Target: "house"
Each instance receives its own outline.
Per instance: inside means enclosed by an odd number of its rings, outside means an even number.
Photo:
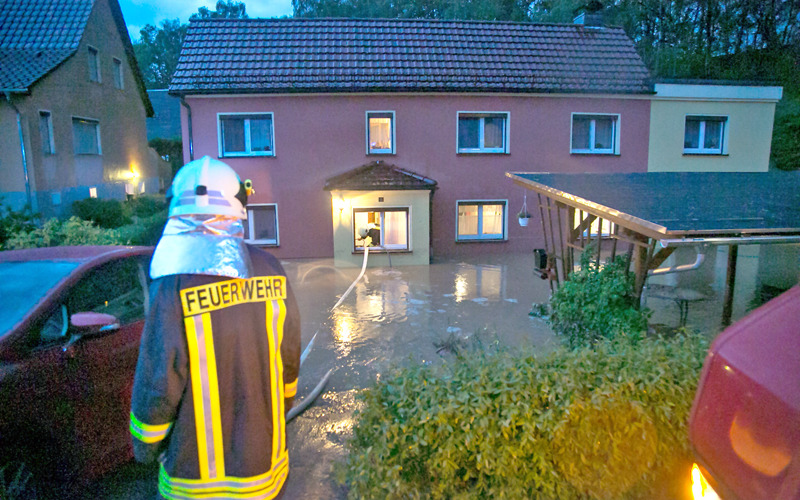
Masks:
[[[222,159],[255,184],[246,231],[247,240],[267,247],[280,258],[333,257],[337,265],[360,265],[365,242],[361,235],[370,234],[378,252],[371,252],[370,264],[385,265],[390,255],[394,264],[427,264],[432,257],[478,256],[501,252],[527,252],[543,244],[538,200],[526,198],[526,190],[509,183],[503,173],[513,171],[634,173],[648,171],[654,88],[633,44],[621,28],[577,24],[569,25],[468,21],[329,19],[194,20],[190,25],[169,93],[182,99],[182,130],[185,161],[207,155]],[[519,227],[516,215],[526,205],[534,216],[531,227]]]
[[[162,182],[158,170],[160,163],[146,145],[145,118],[153,113],[117,0],[5,0],[0,5],[0,185],[4,204],[18,209],[27,204],[35,211],[47,216],[68,214],[72,201],[89,197],[123,198],[127,195],[158,192]]]

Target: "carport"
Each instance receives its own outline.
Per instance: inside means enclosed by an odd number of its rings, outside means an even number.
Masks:
[[[598,264],[601,251],[609,252],[612,259],[619,251],[627,251],[635,276],[635,297],[640,298],[648,273],[656,272],[678,246],[729,245],[722,318],[723,327],[730,324],[739,244],[800,244],[800,172],[778,172],[756,173],[659,172],[653,173],[599,174],[505,173],[517,184],[537,193],[542,234],[549,261],[547,265],[555,286],[565,279],[576,263],[575,251],[581,252],[590,244],[594,244]]]

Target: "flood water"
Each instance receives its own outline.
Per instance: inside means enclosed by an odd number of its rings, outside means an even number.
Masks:
[[[309,393],[330,367],[335,370],[323,395],[306,411],[288,425],[291,471],[285,498],[345,498],[345,492],[331,476],[332,463],[344,459],[346,441],[351,433],[357,394],[393,367],[411,363],[435,363],[450,354],[445,350],[437,352],[442,344],[497,343],[508,347],[523,346],[542,351],[552,348],[557,342],[545,324],[528,316],[532,302],[545,302],[549,296],[549,285],[532,272],[533,258],[494,256],[483,261],[437,263],[427,266],[368,268],[364,276],[335,310],[330,310],[359,274],[360,268],[334,268],[332,261],[324,260],[283,262],[301,309],[304,347],[316,332],[315,344],[301,370],[298,391],[299,399]]]

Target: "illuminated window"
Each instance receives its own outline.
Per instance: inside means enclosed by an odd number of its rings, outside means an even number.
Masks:
[[[100,70],[99,57],[98,50],[93,47],[88,47],[88,63],[89,77],[90,81],[97,82],[101,82]]]
[[[354,212],[354,246],[356,250],[363,250],[365,242],[361,237],[361,231],[366,232],[366,236],[371,238],[371,246],[387,250],[409,250],[409,236],[410,232],[409,213],[407,208],[378,209],[362,208],[356,208]]]
[[[262,114],[236,114],[218,115],[219,127],[219,149],[221,157],[246,156],[274,156],[273,131],[273,121],[272,112]]]
[[[48,111],[39,111],[39,128],[42,146],[42,152],[46,155],[50,155],[55,153],[53,128],[52,121],[52,114]]]
[[[500,200],[492,200],[490,201],[461,201],[457,203],[457,241],[484,240],[506,240],[506,212],[507,202]]]
[[[89,189],[91,199],[92,198],[97,198],[97,188],[95,187],[90,187]]]
[[[458,139],[457,152],[462,153],[508,153],[508,113],[486,113],[458,112]]]
[[[594,115],[573,113],[572,118],[572,129],[571,152],[582,154],[618,154],[619,150],[618,143],[618,115]]]
[[[371,111],[367,113],[367,154],[395,154],[394,125],[394,112],[390,111],[382,112],[375,112]]]
[[[279,241],[278,234],[277,204],[249,204],[246,206],[248,218],[244,221],[245,229],[245,239],[252,243],[263,245],[278,245]]]
[[[685,122],[684,153],[689,154],[724,154],[726,149],[725,136],[727,117],[687,116]]]

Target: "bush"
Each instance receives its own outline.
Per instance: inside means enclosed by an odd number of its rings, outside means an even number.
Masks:
[[[18,211],[12,210],[4,205],[0,205],[0,250],[6,249],[6,241],[19,232],[24,232],[33,230],[36,227],[35,220],[39,215],[31,212],[29,208]]]
[[[126,208],[133,216],[140,217],[149,217],[161,212],[165,212],[167,208],[166,202],[163,196],[138,196],[128,200],[125,204]]]
[[[136,223],[120,227],[116,230],[120,240],[125,242],[125,244],[155,246],[162,234],[165,225],[167,220],[167,211],[161,211],[147,217],[139,218]]]
[[[774,128],[771,153],[772,159],[776,168],[783,170],[796,170],[800,169],[800,113],[795,114],[788,114],[776,119]]]
[[[127,240],[122,240],[118,232],[114,230],[106,230],[98,227],[88,221],[82,220],[77,217],[72,217],[65,221],[54,218],[47,220],[42,226],[29,231],[22,231],[10,237],[6,243],[7,249],[13,249],[73,245],[101,245],[128,244]]]
[[[561,284],[551,299],[551,308],[550,323],[556,334],[561,335],[568,346],[574,348],[594,343],[603,338],[611,338],[620,333],[624,333],[633,339],[647,330],[648,311],[639,310],[632,293],[634,280],[633,273],[629,272],[627,258],[620,256],[602,266],[598,266],[591,260],[592,250],[590,246],[582,253],[580,270],[570,274],[569,279]]]
[[[86,221],[91,221],[103,228],[112,229],[131,223],[131,219],[124,207],[122,202],[114,199],[87,198],[72,203],[72,211],[73,215]]]
[[[365,405],[358,411],[346,462],[339,466],[340,479],[349,486],[349,498],[413,498],[452,499],[491,498],[645,498],[656,476],[676,461],[689,456],[686,424],[707,346],[705,339],[695,334],[680,334],[670,339],[646,338],[635,344],[623,337],[600,341],[592,348],[560,349],[543,358],[500,353],[492,355],[474,353],[443,365],[413,366],[397,370],[360,395]]]

